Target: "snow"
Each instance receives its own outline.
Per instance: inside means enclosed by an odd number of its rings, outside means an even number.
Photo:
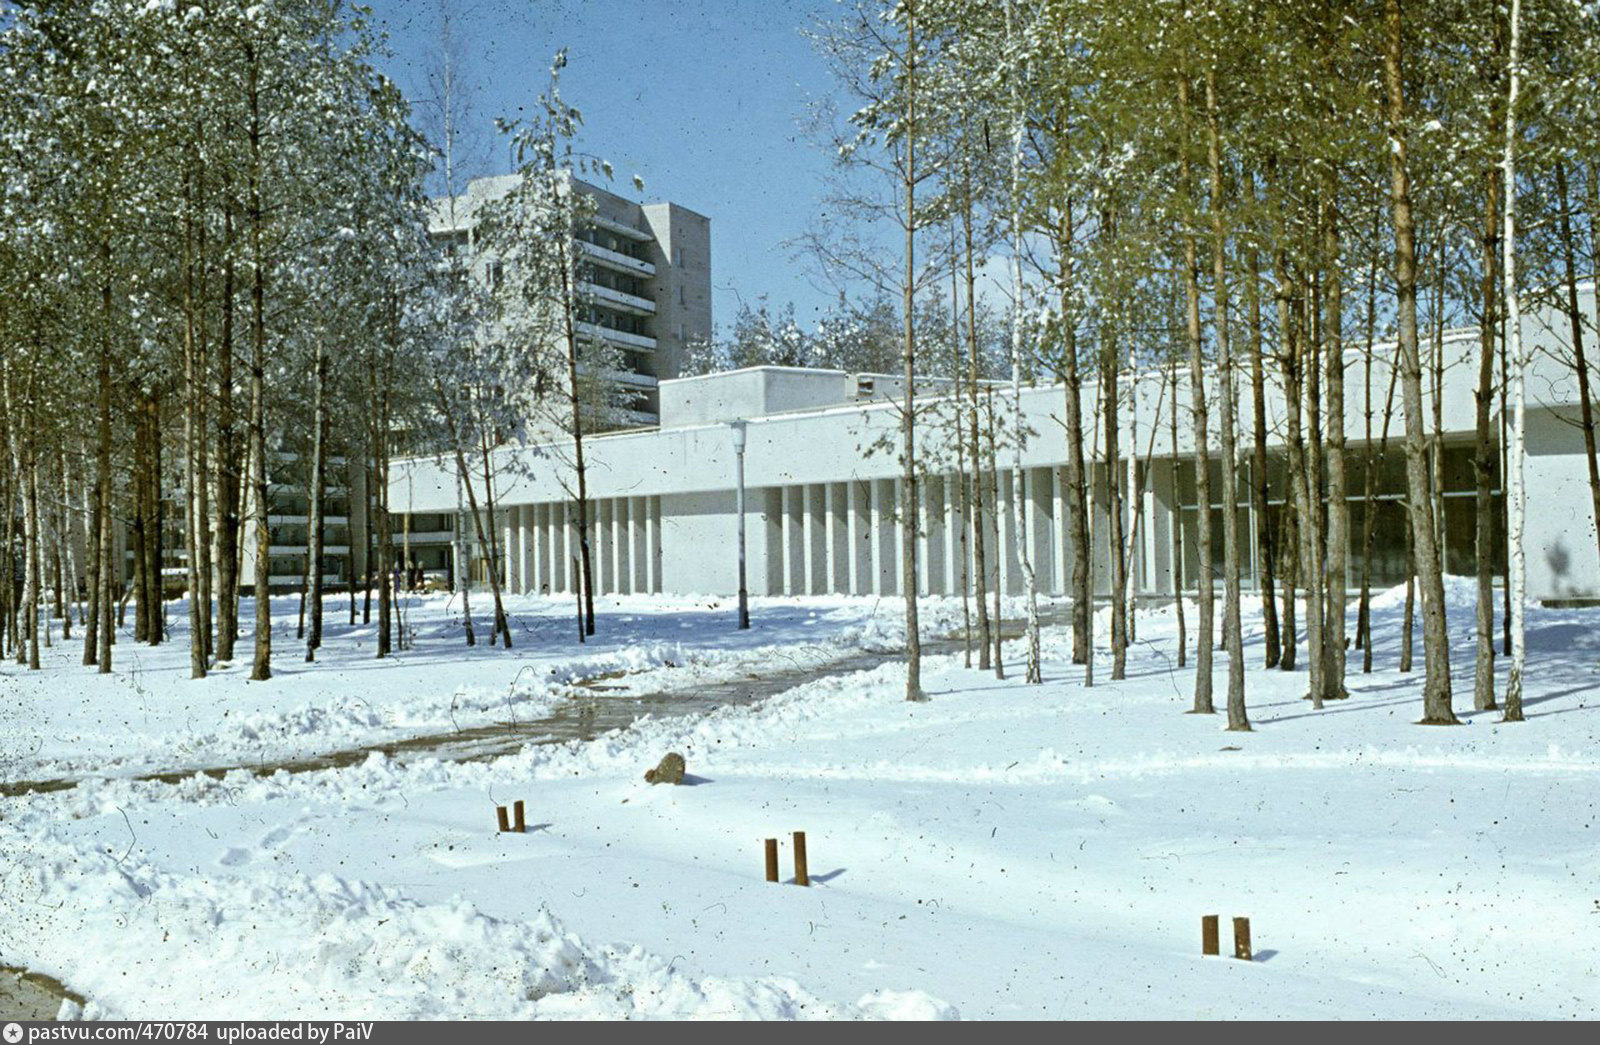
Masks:
[[[188,758],[155,726],[131,738],[104,724],[73,752],[42,745],[27,767],[92,765],[100,742],[117,744],[119,771],[63,791],[0,800],[0,844],[11,858],[0,882],[0,956],[56,978],[90,999],[84,1016],[299,1017],[1172,1018],[1600,1016],[1600,924],[1594,880],[1600,800],[1600,610],[1530,608],[1528,722],[1510,725],[1470,707],[1471,633],[1463,586],[1450,583],[1459,728],[1420,727],[1420,674],[1394,672],[1403,591],[1375,599],[1376,673],[1364,677],[1353,654],[1349,699],[1314,713],[1303,697],[1305,675],[1261,671],[1258,622],[1247,626],[1252,733],[1226,733],[1223,716],[1187,716],[1193,672],[1175,667],[1171,613],[1141,613],[1126,680],[1083,688],[1061,627],[1046,628],[1043,687],[963,668],[959,654],[926,661],[927,704],[905,703],[900,664],[808,683],[761,703],[690,717],[649,718],[588,743],[542,744],[488,762],[397,761],[379,754],[338,770],[137,782],[125,770]],[[322,664],[260,687],[233,671],[201,684],[177,679],[178,655],[148,683],[151,723],[187,723],[206,756],[238,751],[245,742],[208,702],[245,704],[265,721],[287,721],[294,706],[335,707],[341,685],[379,708],[377,726],[346,718],[335,732],[384,734],[438,714],[460,687],[503,694],[518,670],[569,678],[618,657],[652,685],[675,679],[664,645],[706,677],[893,640],[897,602],[838,598],[758,602],[755,633],[731,633],[727,606],[635,597],[605,607],[600,645],[584,650],[555,629],[567,607],[517,604],[531,635],[514,652],[451,649],[444,601],[413,609],[420,644],[383,667],[329,645]],[[59,650],[30,709],[41,737],[112,721],[130,686],[103,683]],[[1200,957],[1199,918],[1250,916],[1257,960]],[[690,787],[650,787],[641,775],[669,749],[686,755]],[[812,888],[789,885],[793,830],[807,831]],[[494,805],[527,801],[529,833],[496,834]],[[784,884],[762,880],[762,839],[779,838]],[[320,740],[288,730],[271,742],[302,750]],[[934,600],[928,613],[949,624],[961,610]],[[488,722],[497,712],[486,697],[469,713]],[[527,702],[566,699],[556,684]],[[7,664],[0,686],[28,681]]]
[[[514,642],[510,653],[487,646],[487,598],[476,599],[478,649],[465,650],[458,600],[442,594],[405,596],[402,623],[414,636],[414,650],[383,665],[374,660],[377,624],[346,625],[346,605],[336,597],[327,602],[324,646],[314,667],[303,664],[303,645],[294,639],[299,600],[287,596],[274,602],[274,678],[265,684],[249,681],[251,642],[247,635],[235,648],[239,659],[200,681],[190,680],[187,621],[180,602],[168,603],[172,641],[153,648],[122,638],[113,650],[115,673],[103,677],[79,668],[81,633],[45,652],[50,669],[42,674],[10,673],[0,726],[12,740],[0,759],[8,780],[84,775],[129,775],[147,771],[283,761],[341,749],[543,714],[572,692],[571,683],[622,672],[637,691],[681,691],[771,665],[811,667],[856,651],[897,649],[903,637],[903,607],[893,600],[756,600],[755,628],[736,632],[732,606],[713,597],[639,596],[599,601],[606,626],[584,646],[575,645],[575,606],[563,597],[508,596]],[[959,601],[933,600],[931,630],[947,630],[959,620]]]

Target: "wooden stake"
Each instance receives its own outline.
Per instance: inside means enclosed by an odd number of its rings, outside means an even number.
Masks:
[[[766,881],[774,883],[779,882],[777,839],[773,838],[765,840]]]
[[[1219,915],[1212,914],[1203,916],[1202,921],[1202,954],[1206,956],[1220,956],[1220,946]]]
[[[516,800],[513,805],[513,830],[517,833],[525,833],[526,830],[524,800]]]
[[[1248,961],[1253,960],[1249,921],[1247,917],[1236,917],[1233,919],[1235,942],[1235,958]]]
[[[497,806],[498,831],[502,833],[508,833],[510,829],[506,807],[502,806]]]
[[[796,830],[793,834],[795,870],[795,884],[802,886],[809,886],[805,832]]]

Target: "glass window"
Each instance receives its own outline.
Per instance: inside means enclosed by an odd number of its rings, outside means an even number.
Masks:
[[[1444,487],[1445,493],[1475,493],[1477,480],[1474,462],[1475,450],[1473,445],[1445,446],[1443,470]],[[1499,490],[1500,456],[1496,447],[1490,446],[1489,478],[1491,490]]]
[[[1444,525],[1446,572],[1453,575],[1475,576],[1477,570],[1476,535],[1478,514],[1474,497],[1447,496],[1444,500]],[[1490,567],[1497,576],[1504,570],[1506,546],[1504,526],[1504,504],[1502,498],[1492,500],[1490,516]]]
[[[1407,575],[1407,552],[1409,513],[1401,501],[1390,499],[1373,502],[1370,561],[1366,552],[1367,526],[1367,507],[1364,501],[1352,502],[1350,512],[1352,525],[1349,576],[1353,585],[1359,584],[1364,569],[1370,569],[1371,585],[1376,591],[1404,583]]]

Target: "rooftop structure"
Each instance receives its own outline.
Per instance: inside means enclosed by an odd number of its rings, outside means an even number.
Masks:
[[[756,594],[896,594],[899,583],[900,468],[895,456],[899,382],[886,376],[762,367],[662,383],[660,428],[586,440],[598,591],[731,594],[737,589],[734,421],[744,421],[750,590]],[[1122,459],[1106,462],[1102,444],[1093,451],[1092,544],[1101,588],[1109,579],[1109,481],[1122,488],[1131,586],[1136,595],[1163,597],[1191,588],[1202,567],[1196,556],[1196,468],[1186,409],[1171,437],[1172,404],[1189,402],[1187,369],[1131,375],[1122,385],[1121,437]],[[1523,337],[1533,348],[1529,379],[1526,478],[1535,495],[1525,537],[1529,596],[1548,600],[1600,598],[1600,574],[1573,370],[1557,315],[1534,311],[1525,318]],[[1072,549],[1066,534],[1062,394],[1058,385],[1023,389],[1024,424],[1034,433],[1022,451],[1027,532],[1017,526],[1009,452],[1001,453],[998,520],[986,494],[991,576],[1007,593],[1022,591],[1018,552],[1026,540],[1043,591],[1066,592]],[[1380,588],[1405,581],[1405,481],[1400,404],[1396,401],[1387,444],[1379,446],[1395,348],[1378,345],[1369,383],[1362,350],[1348,353],[1345,424],[1352,527],[1363,533],[1368,462],[1374,478],[1372,583]],[[504,579],[510,591],[572,591],[575,583],[574,527],[562,454],[531,446],[496,450]],[[1440,526],[1447,572],[1468,575],[1476,569],[1473,446],[1478,340],[1475,330],[1442,335]],[[960,491],[947,425],[921,424],[917,568],[921,592],[955,593],[961,572]],[[390,474],[392,510],[425,514],[435,523],[457,507],[450,463],[416,458],[396,462]],[[1276,534],[1285,496],[1285,403],[1275,378],[1268,383],[1268,532]],[[1239,531],[1246,586],[1257,584],[1258,540],[1248,460],[1241,460]],[[1213,572],[1221,571],[1221,503],[1213,502]],[[1504,502],[1496,473],[1493,502],[1495,532],[1504,534]],[[1360,577],[1361,541],[1352,541],[1350,578]],[[1084,417],[1086,445],[1095,441],[1094,417]],[[1226,464],[1213,455],[1209,465],[1214,478]],[[441,544],[441,562],[461,553]],[[481,549],[465,552],[488,568]],[[937,406],[939,389],[922,391]]]

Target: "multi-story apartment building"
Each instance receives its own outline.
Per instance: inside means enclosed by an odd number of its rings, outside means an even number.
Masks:
[[[268,453],[267,518],[269,533],[269,584],[272,591],[298,590],[306,582],[310,522],[307,486],[303,473],[309,464],[290,451],[279,450]],[[329,456],[325,476],[323,581],[326,588],[344,587],[364,576],[366,557],[365,541],[364,478],[359,469],[350,470],[343,456]],[[182,518],[183,490],[174,487],[163,501],[162,541],[164,582],[169,594],[187,587],[188,549]],[[254,589],[257,554],[254,494],[247,483],[241,491],[244,525],[239,536],[239,577],[243,590]],[[131,543],[124,534],[120,539],[125,582],[131,583],[134,562]],[[213,518],[211,529],[214,540],[218,526]],[[213,490],[211,505],[218,503]]]
[[[305,582],[309,549],[309,507],[306,483],[296,476],[310,464],[289,453],[273,455],[267,493],[267,520],[270,538],[269,581],[272,590],[298,589]],[[365,528],[359,497],[353,498],[346,458],[332,455],[327,462],[323,508],[323,582],[326,587],[343,587],[361,575],[365,561],[364,549],[356,547]],[[253,530],[243,534],[241,583],[248,588],[254,584],[256,553]],[[253,506],[247,506],[247,518],[252,517]]]
[[[586,312],[577,329],[581,338],[603,339],[620,351],[624,367],[608,376],[626,391],[624,410],[609,417],[610,427],[641,428],[660,423],[659,383],[678,377],[690,341],[712,336],[709,218],[670,202],[639,204],[573,177],[570,186],[594,200],[596,216],[577,242],[583,258],[579,291]],[[271,534],[269,574],[273,591],[298,590],[305,581],[309,519],[303,461],[287,444],[269,452],[268,524]],[[371,536],[366,518],[365,474],[341,457],[331,457],[326,477],[324,585],[338,588],[364,581]],[[497,262],[481,253],[476,235],[484,205],[505,195],[516,183],[515,175],[474,179],[459,196],[433,200],[429,231],[448,256],[466,256],[472,271],[485,278]],[[434,578],[454,579],[454,548],[472,533],[453,509],[394,520],[393,543],[398,562]],[[187,549],[181,524],[164,527],[165,562],[174,590],[186,582]],[[253,531],[247,529],[240,538],[240,582],[246,590],[254,585],[256,549]],[[253,518],[252,494],[246,489],[245,518]],[[131,549],[121,555],[131,578]]]
[[[638,204],[574,177],[569,184],[594,202],[596,212],[590,227],[582,232],[578,245],[582,254],[579,293],[587,313],[577,327],[580,337],[606,341],[620,351],[625,365],[611,377],[628,391],[628,407],[622,419],[628,427],[655,425],[659,419],[658,382],[678,377],[689,341],[711,336],[710,219],[672,202]],[[476,235],[484,205],[506,195],[518,181],[514,175],[474,179],[461,194],[432,201],[431,235],[448,253],[463,252],[475,268],[491,269],[496,261],[483,255]]]

